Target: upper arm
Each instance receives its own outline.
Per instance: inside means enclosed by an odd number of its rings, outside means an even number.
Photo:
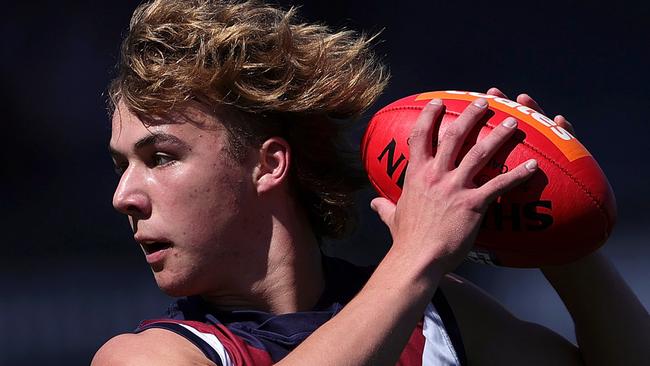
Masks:
[[[121,334],[109,340],[96,353],[92,361],[91,366],[154,366],[177,365],[184,364],[214,366],[216,365],[206,358],[201,351],[188,340],[168,330],[153,328],[137,334]]]
[[[505,309],[498,302],[483,291],[463,278],[453,275],[448,275],[443,280],[440,285],[452,309],[458,323],[469,363],[477,365],[523,364],[530,365],[582,365],[583,363],[577,347],[556,333],[540,325],[520,320]]]

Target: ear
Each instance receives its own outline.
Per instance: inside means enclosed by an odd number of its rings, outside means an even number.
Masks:
[[[290,161],[290,147],[287,141],[279,137],[272,137],[263,142],[258,152],[258,164],[254,171],[254,181],[258,194],[264,193],[282,185],[288,180]]]

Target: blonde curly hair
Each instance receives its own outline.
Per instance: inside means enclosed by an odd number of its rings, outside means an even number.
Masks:
[[[388,83],[388,71],[369,48],[373,38],[347,30],[335,32],[323,25],[305,23],[298,21],[295,7],[286,11],[259,1],[205,0],[156,0],[140,5],[133,14],[128,32],[122,44],[117,76],[110,85],[109,102],[111,111],[120,101],[138,115],[159,117],[180,110],[195,101],[214,110],[218,106],[231,106],[240,117],[224,124],[229,134],[232,156],[240,159],[245,147],[256,147],[270,135],[280,135],[288,140],[294,151],[293,182],[299,197],[297,201],[304,204],[316,233],[320,236],[341,237],[350,222],[349,207],[353,204],[352,193],[360,188],[365,180],[361,171],[340,148],[340,137],[344,126],[340,121],[356,119],[375,101]]]

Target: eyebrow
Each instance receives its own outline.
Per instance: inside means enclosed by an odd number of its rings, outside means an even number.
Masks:
[[[151,146],[156,144],[167,143],[178,145],[184,148],[188,146],[183,141],[176,137],[176,136],[160,132],[154,132],[149,135],[144,137],[137,141],[134,145],[134,150],[139,150],[146,147]],[[109,145],[109,151],[112,156],[121,156],[122,154]]]

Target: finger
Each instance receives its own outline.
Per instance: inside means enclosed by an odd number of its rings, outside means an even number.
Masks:
[[[573,135],[575,136],[575,131],[573,126],[564,116],[560,115],[559,115],[554,118],[554,122],[556,122],[559,126],[563,128]]]
[[[409,147],[410,164],[416,166],[422,162],[432,159],[433,153],[434,136],[438,136],[438,130],[440,123],[440,118],[445,107],[440,99],[433,99],[425,106],[419,115],[412,130],[408,141]]]
[[[486,204],[490,203],[499,196],[502,195],[531,177],[538,169],[538,165],[536,159],[531,159],[521,164],[514,169],[506,173],[501,174],[495,177],[480,187],[477,189],[485,199]]]
[[[376,212],[377,212],[381,220],[390,228],[392,228],[393,219],[396,205],[387,199],[385,198],[379,197],[372,200],[370,204],[371,208]]]
[[[535,110],[536,111],[542,114],[546,114],[543,110],[535,100],[527,94],[521,94],[519,95],[518,95],[516,100],[518,103]]]
[[[455,160],[468,134],[485,113],[488,105],[487,100],[483,98],[478,98],[468,105],[458,118],[448,126],[442,138],[440,139],[434,162],[434,168],[438,171],[448,171],[455,168]]]
[[[507,99],[509,99],[501,90],[495,87],[493,87],[489,89],[486,94],[495,96]]]
[[[516,132],[517,120],[512,117],[508,117],[498,126],[469,150],[459,165],[456,178],[465,185],[468,182],[484,167],[487,162],[504,143]]]

